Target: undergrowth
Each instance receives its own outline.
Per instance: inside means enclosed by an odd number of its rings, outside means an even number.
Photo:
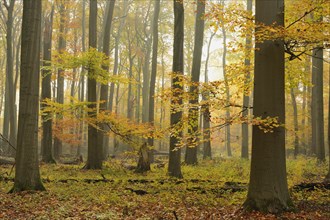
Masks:
[[[154,164],[151,171],[146,174],[137,174],[124,168],[119,161],[114,160],[106,162],[103,170],[83,170],[81,165],[41,165],[41,175],[47,192],[7,194],[13,183],[14,174],[6,177],[5,172],[9,173],[12,166],[0,166],[1,177],[0,186],[0,219],[140,219],[176,219],[175,215],[180,219],[221,219],[233,219],[241,217],[245,219],[258,219],[259,214],[247,214],[239,211],[247,193],[247,186],[249,179],[249,173],[250,161],[239,159],[230,159],[215,158],[215,159],[202,161],[196,166],[183,166],[182,171],[185,179],[170,178],[166,173],[166,167],[158,168]],[[305,216],[311,215],[313,219],[329,218],[329,191],[322,189],[302,190],[298,191],[290,190],[293,199],[297,207],[297,213],[288,213],[286,215]],[[322,181],[327,171],[327,164],[317,164],[315,159],[300,157],[295,160],[288,160],[287,167],[289,188],[303,182],[318,182]],[[266,219],[275,219],[276,215]],[[309,210],[308,212],[299,209]]]

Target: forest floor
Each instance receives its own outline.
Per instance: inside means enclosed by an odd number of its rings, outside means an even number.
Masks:
[[[151,171],[143,175],[124,169],[119,161],[110,161],[105,164],[104,169],[100,171],[82,170],[82,165],[41,165],[41,176],[47,191],[43,192],[25,192],[13,194],[7,194],[13,184],[13,175],[10,165],[0,167],[0,219],[135,219],[213,219],[217,220],[226,219],[330,219],[330,190],[325,188],[321,184],[310,187],[306,183],[321,183],[327,171],[327,164],[317,165],[314,159],[300,158],[296,160],[288,160],[288,182],[292,199],[295,205],[295,210],[276,216],[257,212],[247,213],[242,210],[241,206],[247,194],[247,184],[249,176],[249,161],[237,159],[219,159],[201,162],[197,167],[183,166],[184,179],[176,179],[166,176],[166,168],[159,168],[153,167]],[[296,186],[302,183],[306,184],[302,187]]]

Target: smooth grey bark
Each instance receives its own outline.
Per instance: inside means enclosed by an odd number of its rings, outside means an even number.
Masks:
[[[173,0],[174,4],[174,32],[173,55],[173,62],[172,71],[174,74],[183,75],[184,71],[184,54],[183,50],[184,46],[184,9],[183,4],[178,1]],[[175,132],[177,133],[170,136],[169,160],[168,169],[168,174],[173,177],[182,178],[181,167],[181,149],[179,145],[182,134],[182,128]],[[171,100],[171,110],[170,123],[172,127],[177,125],[181,122],[182,116],[182,111],[173,109],[176,106],[182,106],[182,101],[181,92],[184,88],[179,83],[180,78],[176,76],[172,76],[172,88],[173,92]]]
[[[227,151],[227,155],[230,157],[232,156],[231,145],[231,131],[230,122],[231,118],[230,113],[230,91],[227,73],[226,70],[226,65],[227,45],[227,39],[225,25],[224,21],[221,21],[220,24],[221,25],[223,50],[222,60],[223,74],[225,86],[226,100],[227,105],[226,110],[226,124],[227,122],[225,133],[225,146]],[[222,0],[221,3],[224,7],[224,0]]]
[[[14,93],[15,95],[14,78],[14,71],[13,48],[13,20],[14,22],[13,13],[15,4],[15,0],[10,0],[10,2],[4,1],[4,5],[7,10],[6,33],[6,57],[7,55],[6,64],[6,78],[8,89],[8,109],[10,129],[9,136],[9,140],[12,145],[16,148],[16,142],[17,128],[16,117],[15,110],[16,112],[15,103],[15,98]],[[14,156],[15,152],[12,147],[8,147],[8,154]]]
[[[321,47],[313,49],[312,66],[312,81],[313,85],[312,92],[312,132],[313,150],[315,150],[315,153],[319,162],[325,161],[325,156],[324,133],[324,116],[323,93],[323,49]]]
[[[86,30],[85,26],[86,20],[86,0],[83,0],[82,3],[82,19],[81,23],[82,33],[82,51],[85,52],[86,50]],[[84,102],[85,98],[85,71],[83,67],[81,73],[80,77],[79,96],[79,100],[82,102]],[[79,126],[79,132],[80,136],[79,137],[80,143],[78,144],[77,151],[77,157],[81,156],[82,152],[82,144],[84,141],[84,120],[81,120]],[[83,109],[81,109],[80,112],[80,117],[83,118],[84,118],[85,115]]]
[[[156,79],[157,71],[157,67],[158,47],[158,42],[159,34],[158,27],[160,8],[160,0],[154,0],[154,6],[153,27],[153,31],[152,36],[153,40],[152,51],[152,64],[150,81],[149,92],[149,115],[148,113],[149,119],[149,123],[153,125],[154,125],[155,104],[155,97],[154,99],[155,91]],[[148,145],[152,147],[154,147],[154,139],[155,138],[151,137],[148,140]],[[153,160],[153,153],[150,158]]]
[[[251,55],[252,44],[251,46],[252,40],[252,32],[251,27],[248,31],[246,38],[245,45],[245,59],[244,64],[246,69],[244,82],[243,101],[242,117],[247,118],[249,113],[250,97],[249,86],[251,78],[250,69],[251,63],[250,59]],[[243,123],[242,124],[242,133],[241,152],[241,158],[249,159],[249,124],[245,122]],[[247,11],[252,14],[252,0],[247,0]]]
[[[325,182],[330,182],[330,122],[329,124],[330,120],[330,89],[329,91],[329,96],[328,101],[329,105],[328,112],[328,147],[329,151],[328,154],[329,158],[329,162],[328,165],[329,163],[328,173],[325,178]],[[329,83],[328,83],[330,87],[330,67],[329,69]]]
[[[299,147],[299,142],[298,129],[299,131],[298,122],[298,113],[296,97],[294,90],[294,88],[290,88],[290,93],[292,105],[293,110],[294,128],[294,157],[296,158],[298,155],[300,150]]]
[[[9,139],[9,95],[8,80],[5,80],[5,90],[4,107],[4,115],[3,128],[2,133],[5,138]],[[5,142],[2,142],[2,144],[3,150],[7,152],[8,150],[9,145]]]
[[[43,45],[44,43],[43,50],[43,66],[45,67],[42,71],[42,100],[48,99],[51,100],[51,70],[46,68],[50,67],[51,56],[53,23],[54,6],[53,5],[51,13],[44,18],[44,22]],[[42,156],[42,161],[46,163],[56,163],[53,157],[52,130],[52,117],[53,117],[51,113],[47,113],[42,116],[42,127],[43,131],[42,136],[42,144],[41,148]],[[46,108],[48,105],[41,103],[41,109]]]
[[[152,39],[152,35],[147,31],[148,21],[149,14],[150,8],[149,8],[146,14],[145,19],[144,28],[144,35],[142,39],[144,42],[144,55],[143,74],[143,78],[142,99],[142,123],[147,123],[149,118],[149,96],[150,76],[150,61],[151,53]],[[149,7],[152,5],[150,3]]]
[[[289,209],[292,204],[289,194],[286,176],[285,137],[285,130],[283,126],[274,129],[272,133],[266,133],[254,124],[252,138],[252,150],[250,180],[247,198],[244,204],[244,208],[248,210],[257,210],[269,213],[279,213]],[[285,103],[284,60],[284,45],[283,40],[271,41],[267,40],[261,43],[257,41],[256,45],[255,60],[253,112],[254,116],[263,118],[270,117],[277,117],[280,124],[285,124]],[[256,1],[256,23],[262,23],[266,25],[272,25],[275,21],[277,25],[284,26],[284,0],[276,0],[274,1]]]
[[[65,29],[66,15],[66,7],[64,2],[60,0],[59,5],[60,25],[59,29],[58,48],[58,52],[61,53],[66,49]],[[64,70],[60,68],[59,68],[57,72],[57,81],[56,98],[56,102],[60,104],[64,104]],[[62,154],[63,143],[61,142],[63,141],[56,137],[54,139],[54,155],[55,159],[59,159]],[[56,117],[56,126],[58,126],[58,121],[60,121],[64,118],[61,114],[57,114]],[[63,134],[63,130],[60,126],[59,132]]]
[[[126,0],[124,0],[123,5],[124,11],[122,16],[124,16],[121,20],[117,30],[117,33],[115,37],[114,59],[113,75],[117,75],[118,73],[119,55],[119,47],[121,35],[123,29],[125,25],[126,17],[126,15],[128,11],[128,1]],[[114,93],[115,84],[112,81],[110,85],[109,104],[109,111],[113,111]],[[117,89],[118,91],[118,86],[120,85],[117,85]]]
[[[84,168],[87,169],[102,169],[102,159],[103,161],[102,155],[103,151],[100,145],[97,144],[98,131],[93,125],[89,124],[88,127],[88,153],[87,162]],[[89,26],[89,48],[97,48],[97,0],[90,0]],[[94,111],[88,111],[88,118],[96,118],[96,83],[95,74],[97,74],[93,68],[89,68],[88,73],[88,79],[87,83],[88,89],[88,100],[91,104],[87,105],[90,109],[94,109]]]
[[[204,140],[203,149],[203,159],[212,158],[211,138],[211,134],[210,127],[211,116],[209,107],[209,103],[206,103],[205,106],[202,106],[203,120],[203,142]],[[208,43],[206,60],[205,63],[204,82],[208,84],[208,67],[210,55],[210,51],[211,45],[213,39],[217,32],[213,32],[211,35]],[[206,91],[206,92],[202,94],[202,99],[207,102],[209,99],[209,92]]]
[[[110,55],[110,34],[113,15],[115,3],[115,0],[110,0],[107,4],[107,9],[105,17],[106,17],[105,22],[103,33],[103,52],[108,58]],[[107,84],[101,84],[100,99],[101,102],[99,107],[100,111],[103,111],[108,110],[108,106],[109,98],[108,96],[109,88],[108,82]],[[100,145],[100,148],[103,149],[102,156],[104,159],[108,157],[109,151],[109,141],[108,136],[104,135],[103,132],[98,132],[98,145]],[[102,130],[107,130],[107,126],[103,124],[99,124]],[[109,70],[109,65],[105,65],[101,67],[108,72]]]
[[[38,121],[39,99],[40,63],[40,51],[41,29],[41,16],[42,0],[36,0],[32,1],[28,0],[24,0],[23,3],[22,39],[21,50],[21,62],[19,110],[17,144],[16,158],[15,175],[14,185],[10,192],[18,192],[28,190],[45,190],[40,178],[38,155]]]
[[[204,33],[204,26],[205,20],[204,22],[205,6],[205,2],[201,0],[197,0],[197,11],[195,21],[195,31],[193,57],[191,73],[192,85],[190,85],[190,94],[191,96],[189,102],[190,106],[188,114],[188,121],[189,119],[188,128],[188,135],[190,136],[188,140],[188,146],[186,147],[185,158],[185,163],[189,165],[196,165],[198,161],[197,162],[198,139],[199,131],[198,126],[199,108],[198,104],[199,94],[199,88],[198,84],[199,84],[201,64],[202,53]]]

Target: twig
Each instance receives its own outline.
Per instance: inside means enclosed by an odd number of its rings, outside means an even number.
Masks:
[[[10,146],[16,151],[16,149],[10,142],[7,138],[5,138],[0,132],[1,139],[7,142],[9,145]]]
[[[290,28],[290,27],[301,20],[309,14],[313,12],[315,10],[319,8],[320,7],[316,7],[312,9],[311,10],[306,12],[299,18],[287,26],[286,29]]]

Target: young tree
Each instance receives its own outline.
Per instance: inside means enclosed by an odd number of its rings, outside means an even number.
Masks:
[[[251,27],[248,31],[246,38],[245,45],[245,59],[244,63],[246,68],[244,87],[242,117],[247,117],[248,115],[248,107],[250,103],[250,98],[249,85],[251,77],[250,74],[250,69],[251,63],[250,59],[251,53],[251,46],[252,37],[250,32],[252,32]],[[242,123],[242,130],[241,157],[247,159],[249,158],[249,127],[248,123]],[[247,0],[247,11],[251,13],[252,13],[252,0]]]
[[[182,105],[182,101],[181,92],[179,92],[183,90],[180,80],[179,75],[183,75],[184,67],[183,59],[184,55],[183,51],[184,35],[184,10],[183,3],[176,0],[173,0],[174,4],[174,32],[173,55],[173,63],[172,70],[173,74],[175,74],[172,78],[172,88],[173,92],[171,100],[171,110],[170,123],[172,127],[176,126],[180,127],[178,131],[174,134],[172,133],[170,138],[169,159],[168,172],[170,176],[173,176],[178,178],[182,178],[181,167],[181,149],[179,145],[182,134],[182,130],[181,125],[178,126],[182,118],[182,110],[178,110],[174,109],[176,105]]]
[[[203,140],[204,144],[203,149],[203,159],[210,158],[212,157],[211,142],[210,119],[211,121],[210,107],[209,103],[207,103],[202,107],[203,115]],[[206,60],[205,63],[204,82],[208,84],[208,67],[210,55],[210,51],[212,40],[216,34],[215,30],[211,35],[208,43]],[[202,96],[203,100],[205,101],[209,100],[209,96],[210,96],[208,91],[206,91]]]
[[[329,164],[328,173],[325,179],[326,182],[330,182],[330,123],[328,122],[328,140],[329,156]],[[328,121],[330,120],[330,89],[329,91],[329,97],[328,104],[329,102],[328,117]],[[330,84],[330,67],[329,69],[329,86]]]
[[[189,122],[188,127],[188,132],[190,136],[188,141],[188,145],[186,149],[185,160],[185,164],[193,165],[197,164],[198,130],[198,117],[199,113],[198,109],[199,109],[198,105],[199,91],[198,86],[194,85],[190,85],[190,91],[191,97],[189,101],[190,105],[189,113],[188,117]],[[195,31],[194,46],[192,68],[192,83],[197,84],[199,83],[201,64],[202,53],[204,33],[204,24],[205,4],[205,0],[197,0],[197,10],[195,22]]]
[[[40,56],[41,22],[41,16],[42,0],[36,0],[32,1],[28,0],[23,0],[23,7],[22,39],[21,46],[21,64],[19,110],[18,126],[17,145],[16,157],[15,178],[14,185],[10,192],[17,192],[27,190],[45,190],[40,178],[38,155],[38,108],[39,104]]]
[[[285,147],[285,131],[283,125],[285,121],[284,68],[284,47],[283,40],[279,40],[273,41],[267,40],[265,41],[256,43],[255,63],[254,99],[253,104],[255,116],[263,118],[272,117],[277,117],[279,125],[281,126],[274,128],[273,132],[266,133],[256,125],[253,126],[252,145],[252,152],[250,181],[247,198],[243,206],[248,210],[257,210],[274,213],[281,212],[288,209],[292,203],[289,195],[286,174]],[[275,0],[273,1],[256,1],[256,24],[261,23],[267,25],[272,25],[275,21],[278,26],[284,26],[284,0]]]
[[[87,162],[85,166],[86,169],[102,169],[102,144],[101,146],[97,144],[98,131],[93,125],[89,124],[88,127],[88,155]],[[88,106],[90,109],[88,113],[88,117],[96,117],[96,81],[95,76],[96,72],[91,63],[88,72],[88,79],[87,83],[88,89],[88,102],[91,102]],[[89,28],[89,48],[90,50],[97,47],[97,0],[90,0]]]
[[[55,163],[52,150],[53,146],[52,141],[52,114],[48,113],[42,116],[43,120],[42,125],[43,129],[42,138],[42,161],[46,163]],[[54,5],[51,11],[44,19],[43,48],[43,66],[49,68],[51,59],[52,37],[53,18],[54,10]],[[42,100],[51,99],[51,70],[46,68],[42,70]],[[41,104],[41,108],[47,107],[45,104]]]

